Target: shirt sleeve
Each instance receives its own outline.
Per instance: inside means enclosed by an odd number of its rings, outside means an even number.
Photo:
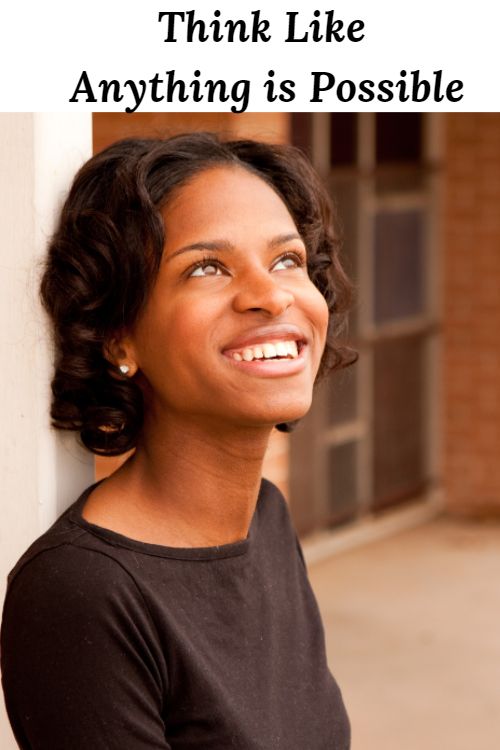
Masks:
[[[70,545],[63,546],[43,552],[26,564],[10,584],[4,607],[1,638],[2,680],[7,710],[18,745],[25,750],[170,750],[165,734],[163,701],[167,691],[164,658],[155,628],[142,595],[130,574],[115,560],[100,552]]]

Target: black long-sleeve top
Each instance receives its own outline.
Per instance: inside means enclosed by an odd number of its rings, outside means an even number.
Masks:
[[[174,548],[140,542],[87,522],[80,514],[87,496],[96,485],[92,485],[25,553],[10,574],[1,633],[2,680],[8,714],[19,746],[25,750],[221,750],[347,750],[350,745],[349,724],[339,689],[327,666],[323,628],[285,501],[274,486],[264,479],[247,539],[235,543],[205,548]]]

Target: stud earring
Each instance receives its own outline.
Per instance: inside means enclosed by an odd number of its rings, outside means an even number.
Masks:
[[[119,368],[120,372],[125,375],[129,373],[130,369],[129,365],[125,364],[123,364],[119,366]]]

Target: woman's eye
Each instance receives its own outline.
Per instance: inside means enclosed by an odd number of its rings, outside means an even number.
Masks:
[[[215,262],[206,261],[197,265],[189,274],[190,277],[200,277],[221,275],[222,271],[220,267]]]
[[[273,265],[272,270],[286,270],[296,268],[301,268],[304,264],[303,260],[298,255],[292,254],[281,258]]]

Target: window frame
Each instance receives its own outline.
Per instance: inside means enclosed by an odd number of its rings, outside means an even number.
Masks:
[[[354,179],[356,204],[355,249],[354,263],[358,270],[357,295],[360,302],[357,311],[357,335],[354,343],[360,354],[356,378],[356,417],[343,423],[325,426],[325,398],[323,387],[319,385],[306,426],[300,427],[291,439],[291,507],[297,527],[304,533],[347,522],[357,522],[374,514],[373,440],[373,418],[374,344],[378,341],[414,334],[425,336],[424,355],[424,472],[428,480],[427,490],[416,500],[427,501],[440,481],[442,460],[441,440],[440,397],[441,262],[439,252],[439,217],[441,212],[440,171],[443,137],[443,118],[439,113],[422,114],[422,181],[419,189],[403,192],[393,191],[377,196],[376,181],[384,171],[404,172],[406,166],[376,167],[376,113],[359,113],[357,127],[357,160],[354,166],[330,167],[330,113],[313,113],[311,117],[311,157],[314,165],[327,184],[345,176]],[[374,229],[376,213],[385,207],[396,211],[422,207],[426,212],[426,237],[424,247],[424,288],[425,310],[423,314],[374,325]],[[356,476],[358,484],[358,495],[355,512],[335,516],[330,510],[328,479],[328,450],[352,440],[357,441]]]

